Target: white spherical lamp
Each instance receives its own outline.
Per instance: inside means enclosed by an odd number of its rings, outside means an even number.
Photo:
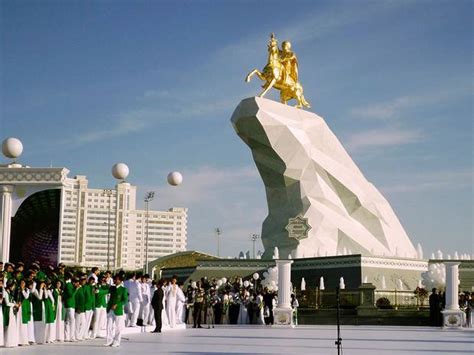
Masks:
[[[169,184],[173,186],[177,186],[181,184],[183,180],[182,174],[176,171],[172,172],[170,172],[167,177],[167,180]]]
[[[2,144],[2,152],[7,158],[11,158],[13,159],[17,158],[22,154],[23,148],[22,142],[19,139],[12,137],[5,139]]]
[[[114,177],[115,178],[119,180],[124,180],[128,177],[129,173],[129,169],[127,165],[123,163],[116,163],[112,168],[112,174]]]
[[[253,279],[256,280],[260,279],[259,278],[259,274],[258,273],[254,273],[253,275]]]

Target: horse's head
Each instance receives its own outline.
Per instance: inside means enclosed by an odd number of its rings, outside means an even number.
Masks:
[[[277,50],[278,48],[278,42],[273,32],[270,37],[270,39],[268,43],[268,51],[274,51],[276,47]]]

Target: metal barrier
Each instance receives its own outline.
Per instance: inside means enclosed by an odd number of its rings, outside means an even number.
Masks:
[[[296,296],[299,302],[300,307],[305,308],[336,308],[336,290],[321,290],[318,288],[306,288],[306,291],[296,290]],[[423,305],[415,295],[414,291],[386,290],[375,290],[375,301],[381,298],[387,298],[390,302],[390,306],[396,309],[400,307],[405,308],[411,308],[426,306],[427,298]],[[342,308],[355,308],[360,304],[361,298],[361,293],[359,289],[344,289],[340,291],[340,304]]]

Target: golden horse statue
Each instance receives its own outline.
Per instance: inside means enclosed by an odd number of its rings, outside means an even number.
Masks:
[[[302,85],[298,82],[298,63],[296,55],[291,51],[291,43],[287,41],[282,42],[282,49],[278,49],[278,42],[272,32],[268,46],[268,61],[262,72],[257,69],[255,69],[248,74],[245,81],[249,82],[253,75],[257,75],[261,80],[265,82],[262,86],[264,90],[258,95],[263,98],[272,87],[280,91],[280,101],[285,104],[291,99],[295,99],[298,103],[295,107],[300,108],[305,107],[309,108],[310,104],[304,98]]]

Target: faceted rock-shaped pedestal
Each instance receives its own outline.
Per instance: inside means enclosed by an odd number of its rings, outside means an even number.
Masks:
[[[242,101],[234,111],[231,121],[238,135],[251,149],[254,160],[265,185],[269,214],[263,223],[261,236],[265,251],[264,258],[270,258],[275,245],[280,249],[280,255],[292,255],[292,257],[305,257],[345,254],[350,252],[354,254],[411,257],[416,257],[416,251],[391,207],[379,191],[367,180],[322,118],[315,114],[270,100],[253,97]],[[290,221],[300,220],[301,233],[292,235],[287,228]]]

